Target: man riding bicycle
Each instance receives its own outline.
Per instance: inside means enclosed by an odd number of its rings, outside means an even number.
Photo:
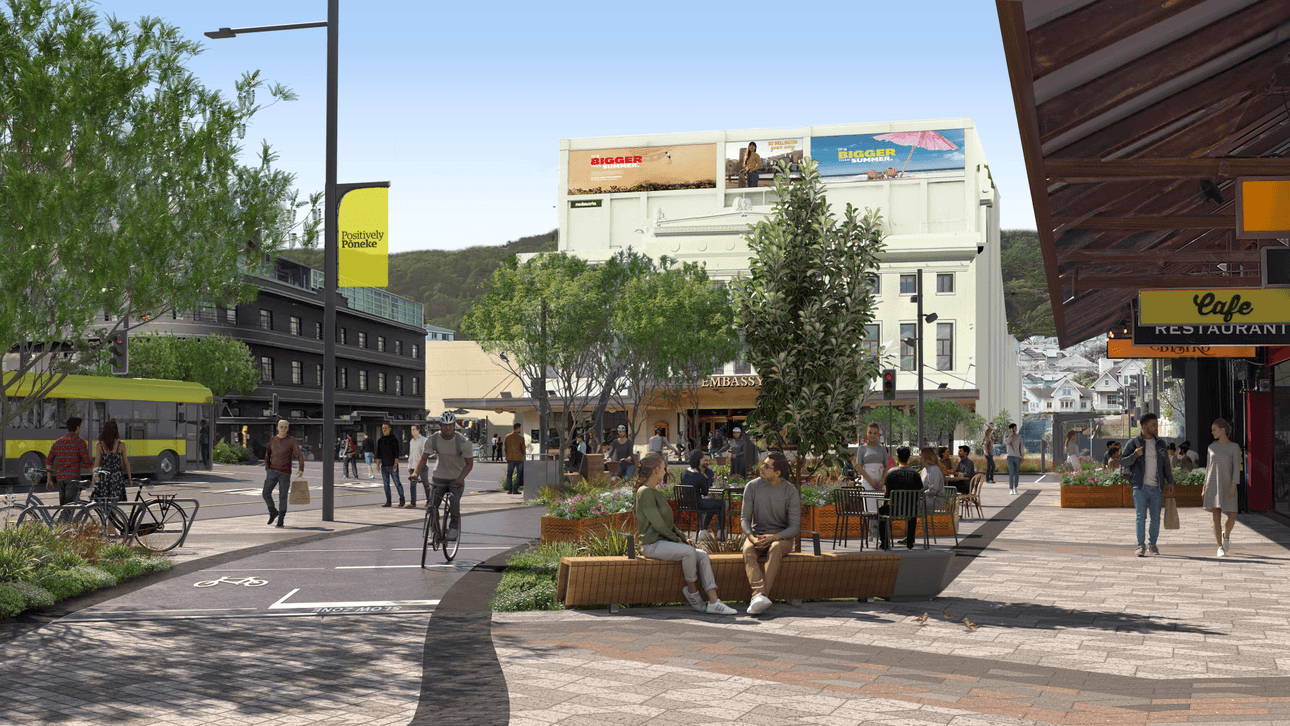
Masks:
[[[473,468],[473,446],[467,438],[456,430],[456,416],[449,410],[438,417],[440,433],[430,437],[426,440],[424,449],[416,466],[416,475],[424,481],[426,465],[432,451],[438,455],[437,465],[431,477],[433,489],[432,499],[428,508],[428,516],[438,509],[445,494],[450,496],[450,524],[446,537],[450,541],[458,539],[460,526],[460,501],[467,475]]]

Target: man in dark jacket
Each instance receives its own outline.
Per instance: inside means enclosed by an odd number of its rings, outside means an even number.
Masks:
[[[386,502],[382,507],[388,507],[392,506],[390,483],[392,477],[399,496],[399,508],[406,506],[403,488],[401,484],[398,463],[401,453],[401,443],[397,437],[392,434],[392,428],[390,424],[382,424],[382,436],[377,440],[375,448],[375,455],[379,459],[386,498]],[[413,500],[412,506],[415,506],[415,487],[411,487]]]
[[[1155,555],[1159,554],[1156,544],[1160,527],[1160,511],[1165,493],[1173,494],[1175,483],[1166,445],[1158,436],[1158,419],[1155,413],[1146,413],[1140,418],[1141,434],[1127,441],[1122,448],[1121,467],[1130,471],[1136,515],[1137,556],[1141,557],[1148,553]],[[1146,520],[1149,513],[1150,517],[1149,543],[1145,541]]]
[[[882,485],[888,494],[896,490],[922,490],[923,484],[919,474],[909,467],[910,447],[902,446],[896,449],[897,466],[888,470],[882,481]],[[917,527],[917,519],[908,519],[905,523],[905,544],[907,549],[913,549]],[[880,525],[880,549],[891,550],[891,528],[890,519]],[[878,509],[879,515],[888,515],[890,511],[890,504],[883,504]]]

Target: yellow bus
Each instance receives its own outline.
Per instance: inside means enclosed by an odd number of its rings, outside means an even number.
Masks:
[[[2,476],[24,486],[32,484],[32,471],[44,467],[45,459],[54,441],[66,432],[67,418],[78,416],[84,420],[80,436],[92,446],[105,422],[115,419],[135,476],[146,476],[158,481],[169,481],[175,474],[199,466],[202,461],[200,446],[200,424],[207,421],[211,431],[214,400],[209,389],[201,385],[176,381],[69,375],[29,411],[0,430],[0,439],[4,452]],[[13,400],[20,401],[32,389],[32,376],[27,373],[12,391],[8,386],[15,374],[6,372],[4,380]],[[208,432],[207,446],[212,438]]]

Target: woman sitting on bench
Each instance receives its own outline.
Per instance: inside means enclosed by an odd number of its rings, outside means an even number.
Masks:
[[[651,453],[642,459],[638,465],[634,484],[636,525],[641,554],[650,559],[680,561],[685,582],[683,597],[698,612],[711,614],[732,615],[737,612],[720,601],[708,554],[695,548],[676,527],[668,499],[655,488],[663,479],[667,466],[660,455]],[[701,576],[708,600],[705,606],[696,583]]]

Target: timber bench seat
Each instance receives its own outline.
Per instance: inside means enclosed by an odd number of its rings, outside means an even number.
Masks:
[[[683,584],[681,562],[616,555],[612,557],[568,557],[561,560],[558,574],[557,597],[566,607],[668,603],[680,603]],[[773,600],[806,600],[890,598],[896,593],[897,575],[902,559],[901,553],[871,552],[790,553],[785,555],[770,594]],[[721,599],[734,602],[747,601],[752,597],[741,554],[709,554]]]

